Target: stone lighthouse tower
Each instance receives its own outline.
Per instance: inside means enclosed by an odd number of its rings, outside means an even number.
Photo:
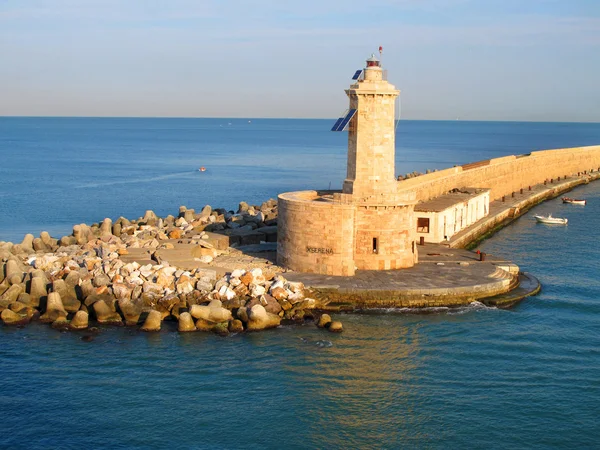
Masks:
[[[416,229],[414,222],[414,192],[410,198],[399,196],[395,171],[395,101],[400,92],[385,79],[379,60],[373,55],[367,60],[360,79],[346,90],[350,103],[350,110],[356,109],[356,115],[349,125],[347,174],[340,197],[342,201],[350,201],[355,207],[355,245],[354,256],[355,264],[358,269],[373,270],[384,270],[410,267],[417,262]]]
[[[373,54],[367,61],[366,67],[363,71],[363,79],[356,82],[346,92],[350,100],[350,110],[357,110],[356,118],[350,123],[348,145],[347,176],[343,185],[343,193],[348,194],[354,194],[355,200],[370,201],[383,200],[395,192],[396,187],[395,164],[395,100],[401,92],[383,78],[383,71],[377,58]]]
[[[400,91],[387,81],[378,59],[373,55],[366,61],[366,67],[355,74],[355,81],[346,92],[350,102],[348,113],[336,122],[331,131],[349,130],[347,172],[341,192],[313,191],[290,192],[279,195],[278,244],[278,263],[293,270],[333,275],[353,275],[356,270],[388,270],[412,267],[418,260],[414,218],[415,192],[399,192],[395,174],[395,101]]]

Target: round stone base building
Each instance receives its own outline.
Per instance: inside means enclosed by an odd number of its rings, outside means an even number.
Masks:
[[[346,90],[350,103],[349,111],[335,123],[333,131],[349,130],[347,174],[342,191],[301,191],[280,194],[278,198],[278,264],[295,271],[334,275],[351,276],[358,270],[386,270],[412,267],[418,260],[414,218],[415,192],[399,193],[395,174],[395,101],[400,92],[384,78],[379,61],[373,56],[368,59],[366,68],[355,74],[356,82]]]

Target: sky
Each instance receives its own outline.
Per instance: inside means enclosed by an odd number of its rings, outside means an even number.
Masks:
[[[600,0],[315,0],[18,0],[0,0],[0,116],[67,116],[332,118],[341,115],[348,103],[344,90],[350,85],[352,75],[379,46],[383,47],[382,62],[391,83],[401,90],[401,115],[402,119],[552,121],[600,122]]]

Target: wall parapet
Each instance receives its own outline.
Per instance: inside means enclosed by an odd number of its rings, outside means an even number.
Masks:
[[[494,200],[528,186],[542,183],[547,180],[568,177],[579,172],[598,170],[600,166],[600,145],[592,146],[535,151],[524,155],[511,155],[454,167],[404,180],[398,182],[399,192],[414,191],[418,201],[425,201],[445,194],[452,189],[468,186],[491,188],[490,199]]]

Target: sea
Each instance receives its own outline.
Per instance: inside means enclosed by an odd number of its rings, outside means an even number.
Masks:
[[[309,324],[223,337],[205,333],[177,334],[175,323],[166,323],[161,333],[143,333],[131,328],[103,328],[90,339],[90,332],[61,332],[35,322],[23,328],[0,327],[0,449],[255,449],[362,448],[491,449],[600,448],[600,182],[576,188],[570,196],[587,199],[587,206],[563,205],[558,198],[539,205],[480,245],[480,250],[509,259],[541,280],[542,292],[508,309],[489,308],[477,302],[462,308],[376,310],[368,313],[333,315],[344,323],[344,333],[334,335]],[[346,172],[347,133],[330,131],[333,120],[258,119],[38,118],[0,117],[0,241],[20,242],[25,234],[47,231],[56,238],[71,233],[73,224],[98,222],[107,217],[139,218],[149,209],[160,215],[177,214],[181,205],[199,210],[206,205],[236,210],[240,201],[258,204],[288,190],[340,188]],[[401,120],[396,131],[396,173],[423,172],[511,154],[522,154],[537,150],[600,144],[600,123],[471,122]],[[539,225],[532,217],[541,212],[569,218],[568,226]]]

